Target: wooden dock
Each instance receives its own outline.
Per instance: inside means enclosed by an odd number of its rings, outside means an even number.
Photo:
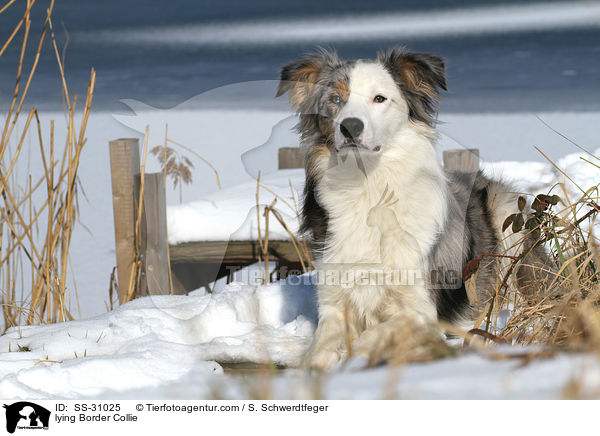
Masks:
[[[222,277],[233,278],[234,271],[258,262],[263,254],[258,241],[204,241],[190,242],[174,245],[167,245],[166,205],[165,182],[163,173],[144,174],[142,196],[142,176],[140,166],[140,147],[138,139],[120,139],[109,142],[110,154],[118,286],[119,301],[122,303],[133,297],[161,294],[183,294],[209,284]],[[276,275],[282,277],[290,273],[302,273],[301,263],[297,252],[291,240],[268,240],[268,259],[277,264]],[[298,148],[281,148],[279,152],[279,169],[300,167],[302,163]],[[144,198],[139,209],[140,198]]]

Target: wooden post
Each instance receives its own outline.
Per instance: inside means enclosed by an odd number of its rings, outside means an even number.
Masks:
[[[479,169],[479,149],[460,149],[458,150],[447,150],[443,152],[443,160],[444,166],[447,170],[466,173],[476,173]]]
[[[127,297],[128,285],[130,281],[131,268],[135,255],[135,242],[134,231],[136,215],[135,206],[135,200],[134,177],[140,174],[139,139],[119,139],[109,142],[113,203],[113,208],[117,265],[119,303],[124,303]]]
[[[278,150],[278,169],[284,169],[303,168],[304,166],[302,157],[299,148],[295,147],[283,147]]]
[[[170,294],[169,261],[167,234],[166,207],[166,197],[163,173],[153,173],[144,175],[143,213],[142,234],[142,251],[143,255],[142,280],[142,294],[156,295],[165,294]]]

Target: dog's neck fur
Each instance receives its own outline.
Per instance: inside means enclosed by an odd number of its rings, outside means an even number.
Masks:
[[[323,254],[323,262],[346,262],[387,264],[387,259],[381,257],[383,233],[400,230],[413,237],[419,248],[420,253],[407,254],[406,262],[413,263],[418,256],[424,262],[437,238],[447,216],[447,186],[445,177],[434,148],[435,130],[421,123],[410,122],[398,131],[376,159],[363,159],[364,169],[359,168],[351,155],[344,165],[333,161],[336,156],[323,157],[319,163],[322,175],[317,191],[318,202],[327,210],[329,218],[328,234]],[[386,190],[398,201],[389,207],[383,204],[379,207],[393,211],[375,224],[367,222],[371,211],[381,199]]]

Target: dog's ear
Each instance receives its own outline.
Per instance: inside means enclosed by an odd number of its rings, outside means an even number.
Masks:
[[[325,61],[324,57],[319,54],[311,54],[300,60],[295,61],[283,67],[280,72],[280,82],[276,94],[277,98],[287,92],[290,93],[290,101],[293,107],[297,108],[305,102],[314,90],[316,83]]]
[[[440,97],[440,90],[446,91],[447,87],[444,60],[436,56],[425,53],[414,53],[408,52],[403,49],[395,49],[390,51],[379,53],[378,59],[392,74],[404,93],[408,103],[411,118],[431,124],[433,123],[433,118],[437,110]]]

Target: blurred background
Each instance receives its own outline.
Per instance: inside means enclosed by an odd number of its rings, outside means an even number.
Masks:
[[[474,112],[486,111],[595,110],[600,107],[600,15],[598,2],[583,1],[463,0],[408,0],[400,1],[378,0],[283,1],[207,0],[200,1],[164,0],[57,0],[54,9],[54,25],[57,41],[67,44],[65,55],[67,78],[72,88],[85,90],[90,67],[94,66],[98,73],[94,108],[110,111],[125,110],[118,100],[125,98],[139,100],[158,108],[169,108],[210,89],[238,82],[276,79],[280,66],[319,45],[334,48],[345,58],[371,58],[380,49],[402,44],[413,50],[434,52],[447,59],[450,91],[442,106],[445,111]],[[29,99],[40,108],[60,109],[60,89],[57,85],[57,71],[52,51],[45,50]],[[271,101],[269,88],[260,98],[241,91],[239,95],[217,96],[209,103],[213,106],[245,103],[285,107],[285,102]],[[5,40],[22,14],[22,7],[11,7],[0,18],[0,40]],[[0,60],[0,82],[14,83],[14,66],[7,64],[13,56],[5,55]],[[35,14],[43,16],[45,8],[36,5]],[[42,21],[33,19],[33,33]],[[13,44],[9,49],[16,53],[20,44]]]

